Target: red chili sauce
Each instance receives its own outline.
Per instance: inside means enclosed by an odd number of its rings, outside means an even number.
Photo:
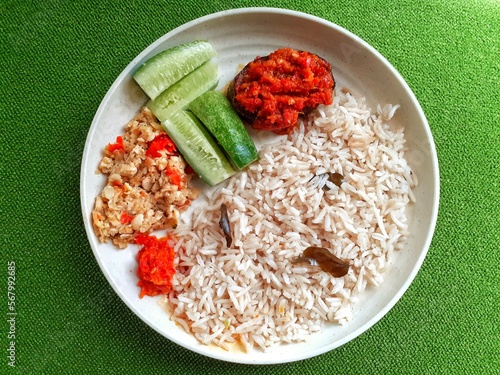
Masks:
[[[334,81],[330,64],[318,56],[306,51],[299,51],[289,48],[283,48],[275,51],[268,56],[257,58],[246,66],[236,77],[233,83],[234,95],[232,102],[238,112],[252,121],[251,126],[256,129],[273,131],[278,134],[286,134],[291,132],[296,125],[299,115],[310,112],[320,104],[331,104],[333,100]]]
[[[137,256],[138,262],[138,275],[140,280],[137,285],[141,287],[140,298],[144,297],[145,295],[152,296],[169,293],[171,289],[171,282],[172,278],[175,273],[174,260],[174,251],[168,242],[172,240],[168,237],[158,238],[155,236],[141,235],[136,236],[136,243],[143,246],[139,251]]]

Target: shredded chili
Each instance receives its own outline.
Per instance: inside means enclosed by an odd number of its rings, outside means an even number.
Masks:
[[[117,151],[123,151],[125,150],[123,142],[123,138],[120,136],[118,136],[115,143],[111,143],[107,145],[107,150],[112,153],[112,152]]]
[[[137,257],[139,265],[138,270],[139,281],[137,285],[141,287],[140,298],[146,296],[152,296],[169,293],[171,289],[171,282],[172,278],[175,273],[174,260],[174,250],[169,244],[170,238],[166,237],[158,238],[153,235],[145,235],[141,234],[136,237],[136,243],[143,246],[139,251]]]
[[[166,172],[169,177],[171,183],[177,186],[181,191],[182,187],[182,178],[180,173],[179,170],[173,167],[168,166],[166,169]]]
[[[134,218],[135,217],[131,215],[126,212],[123,212],[120,218],[120,223],[125,224],[131,223]]]
[[[169,155],[174,154],[177,150],[177,149],[174,143],[167,134],[158,134],[151,142],[146,153],[146,155],[153,158],[160,157],[160,151],[166,150]]]

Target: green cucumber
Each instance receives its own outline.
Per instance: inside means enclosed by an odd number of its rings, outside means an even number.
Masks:
[[[232,176],[235,172],[230,163],[224,154],[210,134],[197,118],[190,112],[181,110],[174,113],[162,123],[164,129],[174,142],[185,159],[197,174],[209,185],[213,186],[223,181]]]
[[[141,65],[133,75],[134,79],[148,96],[153,100],[165,90],[179,80],[216,55],[214,48],[206,41],[197,40],[193,42],[187,43],[170,48],[154,56]]]
[[[216,87],[218,83],[218,69],[217,65],[214,61],[210,60],[199,67],[171,86],[154,99],[150,101],[147,105],[156,117],[162,122],[172,115],[176,112],[184,108],[193,100],[205,92]]]
[[[189,108],[201,121],[211,133],[227,154],[233,166],[238,169],[242,169],[259,158],[257,150],[254,143],[246,129],[244,124],[227,98],[220,91],[211,91],[206,92],[190,103]]]

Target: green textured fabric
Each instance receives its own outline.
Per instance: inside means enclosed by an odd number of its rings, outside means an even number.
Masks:
[[[145,373],[158,374],[498,374],[500,366],[499,187],[500,137],[499,107],[500,29],[500,2],[493,0],[453,0],[387,1],[381,0],[231,1],[171,0],[90,1],[23,1],[1,0],[0,5],[0,117],[1,166],[0,265],[0,373],[49,374]],[[441,177],[441,207],[435,235],[424,265],[406,294],[380,322],[352,342],[316,358],[276,366],[248,366],[221,362],[192,353],[160,336],[134,315],[111,289],[94,258],[83,228],[79,196],[79,170],[86,135],[97,107],[115,78],[138,53],[166,32],[195,18],[226,9],[249,6],[269,6],[293,9],[317,15],[345,27],[375,47],[396,67],[416,94],[428,118],[437,145]],[[9,367],[9,314],[8,275],[10,262],[15,262],[15,368]]]

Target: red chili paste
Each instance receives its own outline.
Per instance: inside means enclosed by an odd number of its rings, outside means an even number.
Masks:
[[[137,256],[138,262],[138,275],[140,280],[137,285],[141,287],[140,298],[146,295],[151,296],[170,293],[171,288],[171,282],[172,278],[175,273],[174,260],[174,251],[168,242],[172,240],[168,237],[158,238],[153,235],[149,236],[140,234],[135,239],[136,243],[143,246],[139,251]]]
[[[256,129],[273,131],[278,134],[285,134],[291,132],[296,125],[299,115],[309,112],[320,104],[331,104],[333,100],[334,79],[332,75],[331,66],[328,62],[316,55],[306,51],[299,51],[289,48],[283,48],[275,51],[268,56],[257,58],[246,66],[235,79],[233,83],[234,95],[232,102],[238,112],[252,121],[251,126]]]

